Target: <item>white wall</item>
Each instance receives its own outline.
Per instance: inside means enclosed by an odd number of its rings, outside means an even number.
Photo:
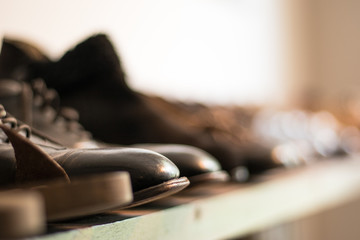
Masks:
[[[77,0],[0,0],[0,34],[27,39],[39,45],[54,58],[61,56],[67,49],[96,32],[105,32],[112,39],[124,64],[131,86],[138,90],[178,99],[194,100],[215,103],[267,103],[277,100],[284,95],[281,88],[283,61],[283,48],[281,8],[278,0],[150,0],[107,0],[103,1]]]

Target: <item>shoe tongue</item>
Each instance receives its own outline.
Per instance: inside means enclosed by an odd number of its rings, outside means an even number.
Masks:
[[[29,140],[16,132],[1,124],[0,127],[5,133],[8,137],[14,149],[16,161],[16,183],[21,185],[22,184],[28,185],[41,183],[42,182],[52,180],[60,180],[66,182],[70,182],[69,178],[67,174],[63,168],[54,160],[47,154]]]

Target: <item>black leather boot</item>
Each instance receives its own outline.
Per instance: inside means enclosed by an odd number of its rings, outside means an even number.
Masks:
[[[31,218],[36,222],[40,216],[46,217],[46,221],[51,221],[62,220],[90,215],[129,205],[133,199],[130,178],[128,172],[123,171],[119,172],[103,173],[94,174],[78,177],[72,177],[71,180],[65,170],[49,155],[38,146],[29,140],[31,133],[31,129],[27,126],[19,123],[16,119],[9,117],[3,107],[0,105],[0,150],[2,154],[0,158],[1,168],[1,176],[0,191],[5,192],[32,192],[33,195],[37,194],[43,209],[42,214],[36,212],[37,208],[32,212],[26,212],[31,215],[22,215],[21,209],[14,210],[12,203],[8,203],[8,208],[4,217],[12,216],[6,226],[13,230],[24,223],[20,217]],[[27,204],[26,200],[16,199],[12,199],[19,205],[23,200],[24,208]],[[7,232],[6,228],[1,232]],[[8,175],[2,174],[7,171]],[[21,135],[23,132],[25,136]]]
[[[121,171],[129,172],[130,176],[134,199],[127,207],[135,206],[165,197],[175,193],[183,189],[189,185],[189,180],[185,177],[179,178],[179,170],[169,159],[155,152],[143,149],[129,148],[104,148],[82,149],[74,149],[66,148],[42,135],[42,134],[34,129],[26,128],[26,135],[31,143],[39,147],[42,151],[53,159],[66,173],[71,179],[87,175]],[[1,139],[0,148],[0,186],[10,186],[17,182],[16,167],[16,159],[11,145],[7,143],[7,138],[4,134],[0,134]],[[7,114],[2,106],[0,105],[1,121],[19,129],[23,129],[17,120]],[[25,156],[27,153],[20,150],[17,152]],[[49,175],[54,175],[50,171]]]
[[[1,131],[5,133],[13,148],[15,156],[15,180],[10,188],[1,191],[5,192],[32,192],[38,196],[44,209],[42,215],[46,216],[46,221],[55,221],[81,217],[91,215],[126,206],[132,203],[133,196],[129,174],[123,171],[119,172],[101,173],[86,175],[79,177],[74,177],[70,180],[64,169],[52,158],[39,147],[29,140],[29,128],[23,125],[17,126],[16,121],[5,117],[0,125]],[[33,218],[36,223],[39,214],[28,212],[31,216],[21,215],[21,212],[17,212],[9,205],[6,215],[14,216],[6,226],[12,228],[16,228],[23,224],[22,220],[17,217]],[[26,138],[19,133],[24,129],[27,134]],[[21,205],[21,199],[13,200]],[[3,150],[8,144],[4,143],[1,147]],[[22,203],[26,206],[26,200]],[[0,188],[5,188],[1,184]],[[14,172],[12,168],[10,171]]]

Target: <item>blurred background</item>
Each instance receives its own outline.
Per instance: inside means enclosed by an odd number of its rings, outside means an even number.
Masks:
[[[22,1],[2,0],[0,10],[0,30],[3,35],[25,39],[34,43],[54,58],[58,58],[67,50],[91,35],[100,32],[106,33],[113,42],[124,65],[130,85],[139,90],[178,99],[197,100],[212,103],[232,103],[261,104],[281,100],[284,90],[282,85],[284,64],[284,24],[283,7],[279,0],[244,0],[238,1],[198,0],[172,1],[160,0],[148,1],[140,0],[134,1],[128,0],[92,1],[82,0],[76,1],[66,0],[52,1],[40,0]]]

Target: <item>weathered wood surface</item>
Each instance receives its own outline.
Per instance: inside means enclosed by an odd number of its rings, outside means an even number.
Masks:
[[[176,195],[154,203],[135,208],[114,211],[94,216],[62,223],[50,224],[49,229],[51,233],[35,238],[43,240],[52,239],[66,240],[81,239],[221,239],[248,234],[283,223],[328,210],[354,200],[360,196],[360,156],[353,156],[346,159],[336,159],[323,161],[310,166],[297,169],[275,172],[264,177],[256,182],[247,184],[232,183],[203,185],[187,189]]]

